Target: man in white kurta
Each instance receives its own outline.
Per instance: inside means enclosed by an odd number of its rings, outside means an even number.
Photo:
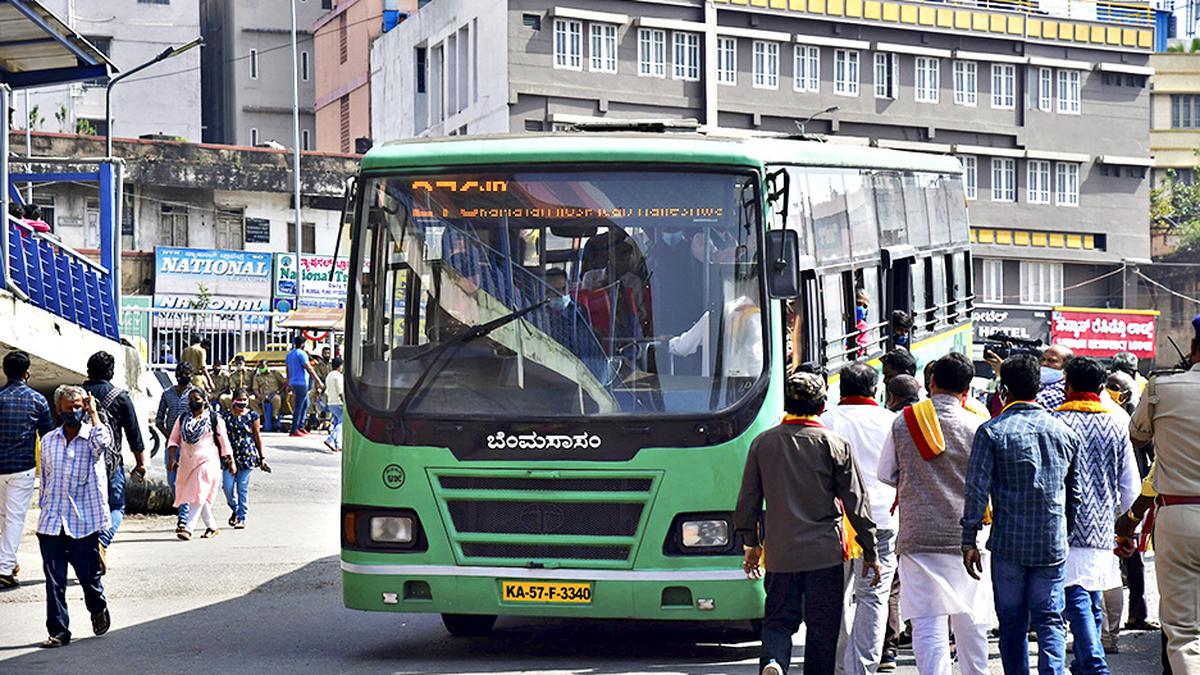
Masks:
[[[900,618],[912,621],[914,652],[921,675],[950,675],[951,665],[947,617],[954,631],[960,669],[964,675],[985,675],[988,671],[987,629],[994,613],[989,573],[983,573],[978,581],[969,576],[962,562],[960,515],[963,509],[967,468],[976,430],[986,419],[964,408],[974,369],[963,355],[951,354],[934,364],[929,400],[906,408],[894,423],[879,458],[878,478],[885,483],[896,486],[899,521],[898,549],[901,585]]]

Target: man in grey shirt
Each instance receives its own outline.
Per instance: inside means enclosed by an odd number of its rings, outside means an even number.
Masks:
[[[760,662],[762,675],[783,675],[790,667],[792,638],[802,621],[807,624],[804,675],[826,675],[834,673],[839,628],[843,609],[843,547],[842,512],[835,503],[840,498],[863,552],[863,575],[872,574],[875,585],[880,581],[881,570],[876,555],[875,526],[871,518],[866,489],[847,441],[823,426],[818,418],[825,406],[825,384],[821,376],[796,371],[785,382],[785,422],[761,434],[750,446],[733,522],[744,547],[744,570],[751,579],[763,576],[759,565],[766,543],[765,605]]]

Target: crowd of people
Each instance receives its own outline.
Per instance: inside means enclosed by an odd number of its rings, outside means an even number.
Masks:
[[[902,624],[908,622],[917,669],[924,675],[950,674],[953,660],[964,675],[988,673],[989,627],[998,625],[1000,659],[1006,675],[1030,672],[1029,639],[1036,637],[1038,673],[1110,673],[1105,655],[1117,652],[1126,585],[1130,595],[1127,630],[1160,630],[1147,616],[1141,555],[1153,538],[1158,573],[1164,673],[1200,673],[1200,512],[1200,416],[1183,412],[1200,391],[1200,319],[1196,317],[1196,338],[1184,370],[1145,381],[1132,354],[1120,353],[1107,365],[1054,344],[1040,354],[987,355],[996,373],[993,385],[976,398],[974,363],[955,352],[927,364],[920,382],[915,357],[902,346],[882,357],[882,374],[863,361],[850,364],[837,373],[838,406],[827,406],[827,375],[800,367],[786,377],[784,422],[754,439],[748,455],[733,523],[744,549],[743,571],[752,578],[764,577],[766,594],[760,665],[763,675],[781,675],[791,667],[793,633],[806,624],[805,674],[886,672],[895,669]]]
[[[146,480],[145,446],[130,393],[114,385],[115,357],[101,350],[87,360],[87,379],[79,385],[60,385],[53,393],[53,404],[27,384],[32,363],[28,354],[16,349],[3,356],[4,387],[0,387],[0,591],[19,586],[17,554],[26,517],[37,488],[39,509],[37,533],[46,581],[48,638],[40,645],[46,648],[66,646],[71,639],[66,601],[67,565],[73,568],[83,592],[94,635],[103,635],[111,625],[102,579],[107,570],[107,551],[124,519],[127,480]],[[295,400],[291,436],[304,436],[305,408],[313,397],[327,409],[332,423],[325,445],[332,451],[340,451],[343,393],[341,357],[333,357],[327,346],[319,356],[311,357],[304,351],[304,338],[297,337],[287,359],[287,379],[263,362],[251,373],[243,356],[235,356],[226,370],[207,367],[211,344],[198,337],[181,353],[174,372],[176,381],[162,393],[153,423],[167,441],[164,457],[167,479],[178,513],[176,537],[187,542],[202,523],[201,538],[210,539],[221,532],[212,508],[221,493],[231,511],[227,523],[233,530],[246,528],[252,471],[272,471],[265,457],[263,431],[278,429],[284,386],[290,386]],[[136,465],[126,472],[125,442]]]

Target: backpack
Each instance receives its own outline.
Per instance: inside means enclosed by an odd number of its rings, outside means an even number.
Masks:
[[[123,471],[122,440],[121,431],[117,423],[116,415],[112,412],[111,408],[121,394],[126,392],[114,386],[105,396],[97,408],[97,416],[101,424],[108,429],[111,440],[105,450],[105,465],[109,476],[113,476],[116,472]]]

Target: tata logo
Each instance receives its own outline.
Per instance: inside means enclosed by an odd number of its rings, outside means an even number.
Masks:
[[[520,522],[526,532],[533,534],[551,534],[559,531],[565,521],[565,515],[561,507],[554,504],[533,504],[522,510],[519,517]]]
[[[383,483],[390,489],[399,489],[404,483],[406,478],[404,470],[398,464],[390,464],[384,468],[382,476]]]

